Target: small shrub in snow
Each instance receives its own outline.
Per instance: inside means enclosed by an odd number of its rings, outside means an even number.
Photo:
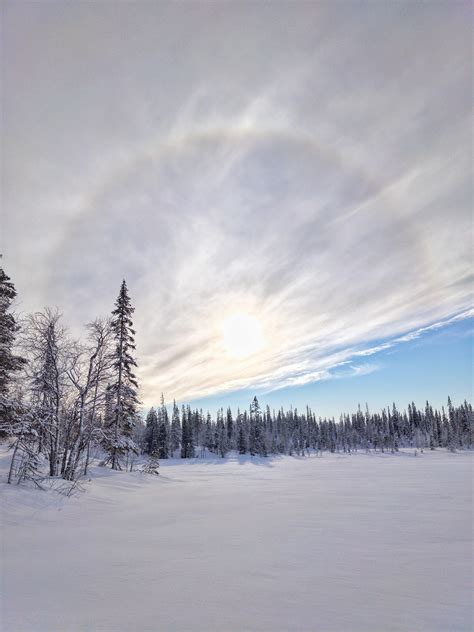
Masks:
[[[143,473],[155,475],[159,475],[158,468],[159,470],[159,462],[157,458],[151,457],[142,467],[140,470]]]

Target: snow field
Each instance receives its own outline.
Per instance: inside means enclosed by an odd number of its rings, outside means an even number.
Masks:
[[[414,457],[411,450],[397,454],[322,455],[303,458],[162,460],[160,478],[93,467],[93,480],[82,494],[67,498],[51,493],[4,485],[8,457],[3,451],[2,499],[2,631],[7,632],[57,632],[80,631],[119,632],[225,631],[406,632],[472,630],[472,453],[451,453],[439,450]]]

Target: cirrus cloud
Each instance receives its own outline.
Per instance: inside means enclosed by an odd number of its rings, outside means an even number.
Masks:
[[[39,309],[45,304],[58,304],[74,327],[110,310],[122,277],[127,278],[135,308],[144,403],[155,403],[161,390],[182,400],[247,387],[275,388],[326,378],[339,366],[382,345],[398,344],[428,328],[464,315],[471,305],[470,62],[469,4],[465,3],[408,4],[256,3],[246,5],[205,3],[5,3],[5,29],[3,210],[5,262],[20,291],[23,309]],[[222,322],[235,311],[257,314],[267,343],[249,358],[230,358],[221,345]],[[361,364],[353,373],[374,370],[375,364]]]

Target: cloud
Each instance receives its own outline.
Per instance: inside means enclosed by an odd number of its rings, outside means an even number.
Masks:
[[[317,3],[239,4],[113,3],[67,4],[6,3],[5,32],[3,211],[5,265],[18,286],[24,311],[56,303],[76,329],[99,313],[110,312],[122,278],[126,277],[134,304],[143,402],[156,402],[160,392],[182,400],[249,386],[267,388],[328,378],[343,363],[405,341],[465,313],[471,304],[470,38],[468,5],[344,5]],[[231,313],[241,311],[258,315],[267,342],[252,358],[230,358],[222,348],[221,324]]]

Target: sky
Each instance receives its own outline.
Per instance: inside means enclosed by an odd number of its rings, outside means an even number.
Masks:
[[[2,3],[1,247],[4,268],[17,286],[19,314],[58,305],[76,336],[97,316],[109,314],[125,277],[135,310],[141,400],[148,407],[164,397],[207,407],[246,405],[254,393],[271,406],[305,405],[334,416],[360,403],[378,407],[397,399],[399,403],[472,399],[472,293],[471,10],[469,2],[179,2],[7,2]]]

